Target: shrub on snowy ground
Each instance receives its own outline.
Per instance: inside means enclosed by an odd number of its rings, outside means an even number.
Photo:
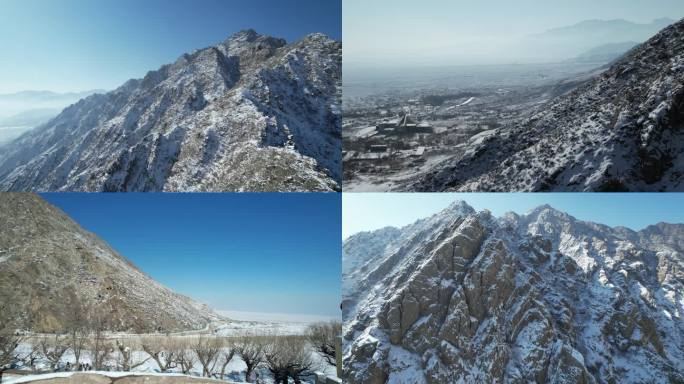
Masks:
[[[189,374],[194,366],[198,361],[196,356],[193,350],[191,350],[191,343],[186,340],[176,340],[171,343],[169,353],[173,355],[175,363],[180,370],[184,374]]]
[[[118,356],[117,369],[128,372],[146,363],[150,358],[144,359],[145,360],[136,359],[133,352],[139,348],[139,344],[133,339],[120,339],[116,341],[116,345],[119,352]]]
[[[226,368],[235,355],[235,351],[230,342],[225,338],[223,342],[222,348],[219,353],[218,360],[218,364],[220,364],[220,371],[218,375],[218,379],[224,379],[225,375]]]
[[[255,369],[264,362],[264,353],[265,343],[263,338],[250,335],[243,335],[238,338],[234,345],[235,352],[242,359],[246,366],[245,377],[245,381],[249,383],[253,381],[253,373]]]
[[[8,312],[4,305],[0,307],[0,383],[2,382],[2,378],[4,371],[20,360],[17,349],[23,338],[17,334],[12,328],[13,323],[14,325],[13,319],[7,317]]]
[[[221,339],[214,337],[199,336],[193,344],[192,349],[197,357],[197,359],[202,366],[202,376],[207,377],[211,377],[212,373],[215,368],[224,342]]]
[[[22,358],[22,364],[29,367],[34,373],[37,369],[36,365],[38,362],[42,355],[41,352],[40,344],[34,341],[30,343],[29,350],[27,354]]]
[[[145,352],[156,362],[161,372],[165,372],[171,369],[176,368],[179,364],[177,355],[181,353],[181,349],[186,349],[186,346],[179,343],[167,337],[151,336],[142,338],[141,343],[141,349]]]
[[[49,366],[52,371],[56,370],[62,358],[69,348],[68,340],[66,336],[54,335],[54,337],[46,337],[41,339],[39,343],[41,352],[42,354],[48,362]]]
[[[270,339],[265,351],[265,359],[269,370],[273,375],[276,384],[288,384],[289,377],[293,379],[295,384],[300,384],[303,377],[312,375],[316,365],[313,359],[306,339],[301,337],[293,336],[277,336]]]
[[[9,368],[19,360],[19,355],[16,349],[21,341],[21,337],[17,336],[9,330],[0,330],[0,384],[2,381],[2,376],[5,370]]]
[[[342,324],[338,321],[331,321],[329,322],[317,323],[309,326],[307,334],[308,341],[317,353],[329,364],[336,367],[336,350],[337,338],[341,336],[342,330]]]
[[[82,352],[86,350],[88,342],[90,324],[89,323],[90,309],[79,296],[74,295],[68,298],[69,304],[68,306],[71,310],[67,312],[67,329],[69,336],[69,346],[74,356],[74,363],[71,370],[79,370]]]

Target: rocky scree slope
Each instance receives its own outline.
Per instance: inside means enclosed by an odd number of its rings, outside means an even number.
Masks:
[[[499,129],[486,137],[468,143],[464,154],[410,184],[407,189],[422,190],[504,191],[684,191],[684,19],[663,30],[646,42],[631,50],[600,75],[569,93],[552,100],[528,117]]]
[[[210,308],[187,297],[175,293],[147,276],[95,235],[84,230],[65,214],[36,195],[25,193],[1,193],[0,199],[0,306],[12,315],[2,314],[6,318],[10,318],[22,328],[40,332],[57,332],[67,330],[76,320],[73,315],[94,317],[96,313],[103,314],[109,330],[141,332],[203,329],[209,322],[220,319]]]
[[[525,215],[508,214],[496,219],[488,211],[478,212],[460,201],[436,215],[400,229],[394,237],[371,233],[354,236],[345,241],[345,259],[356,259],[357,267],[344,272],[344,370],[349,383],[456,383],[463,382],[542,383],[684,383],[684,225],[658,224],[638,232],[581,221],[547,206],[541,206]],[[363,247],[372,251],[366,255],[362,252]]]
[[[260,35],[249,29],[232,36],[220,44],[183,55],[174,63],[148,73],[143,79],[131,80],[112,92],[90,96],[69,107],[48,123],[31,131],[4,147],[0,153],[0,190],[73,191],[325,191],[340,189],[341,171],[341,43],[315,33],[289,45],[281,39]]]

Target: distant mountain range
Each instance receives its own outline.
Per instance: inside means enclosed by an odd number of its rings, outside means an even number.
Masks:
[[[0,94],[0,104],[5,103],[38,103],[53,102],[76,101],[96,93],[105,93],[105,90],[98,89],[94,90],[91,90],[79,92],[67,92],[63,93],[50,91],[34,90],[21,91],[13,93]]]
[[[341,189],[341,43],[320,34],[313,34],[289,45],[282,39],[260,35],[252,30],[245,30],[216,45],[183,55],[175,62],[150,72],[142,79],[130,80],[114,91],[90,96],[67,108],[49,122],[4,146],[0,152],[0,190],[73,191],[333,191]],[[40,98],[42,94],[26,93],[19,97]]]
[[[20,328],[41,332],[61,332],[73,325],[74,311],[83,311],[82,317],[95,315],[95,310],[106,316],[110,330],[143,332],[200,329],[219,316],[206,306],[174,292],[155,281],[95,235],[86,231],[63,212],[36,195],[27,193],[0,193],[0,251],[0,303],[11,303],[2,309],[9,312]]]
[[[588,20],[569,26],[551,29],[541,33],[527,36],[523,40],[521,49],[523,53],[541,58],[545,57],[549,60],[566,60],[583,55],[592,50],[605,50],[614,44],[626,44],[632,41],[634,45],[645,41],[675,21],[668,18],[661,18],[648,23],[637,23],[621,19],[613,20]],[[612,50],[617,47],[612,46]]]
[[[46,91],[23,91],[14,93],[0,94],[0,145],[10,141],[18,137],[23,133],[48,121],[59,114],[61,110],[85,97],[97,93],[103,93],[103,90],[90,90],[92,91],[61,93]]]

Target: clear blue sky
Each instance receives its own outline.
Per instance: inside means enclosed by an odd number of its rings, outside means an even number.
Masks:
[[[343,239],[357,232],[377,229],[387,226],[403,226],[438,212],[457,200],[463,200],[477,210],[489,209],[496,217],[510,211],[524,213],[540,205],[548,204],[557,209],[568,213],[580,220],[591,221],[612,226],[624,226],[637,231],[657,222],[684,223],[684,193],[499,193],[344,193],[343,198]]]
[[[48,193],[41,196],[64,211],[84,228],[98,235],[142,270],[164,285],[209,304],[215,309],[275,313],[292,313],[334,316],[339,315],[341,261],[340,238],[340,194],[289,194],[285,193],[241,194],[226,193],[208,194],[136,193],[114,194]]]
[[[341,39],[341,0],[75,0],[0,0],[0,93],[39,89],[62,92],[95,89],[112,89],[129,79],[141,77],[148,71],[175,60],[181,54],[212,45],[243,29],[251,28],[259,32],[293,41],[313,32],[322,32],[336,39]]]

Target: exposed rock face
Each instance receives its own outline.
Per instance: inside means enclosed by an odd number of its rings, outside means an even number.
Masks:
[[[150,278],[92,233],[86,232],[66,215],[36,195],[25,193],[1,193],[0,199],[0,306],[11,312],[19,325],[34,331],[45,332],[63,331],[70,325],[76,311],[96,311],[107,314],[108,329],[126,331],[139,331],[200,329],[219,317],[207,307],[187,297],[175,293]]]
[[[669,383],[684,381],[684,302],[681,297],[684,287],[682,244],[684,225],[659,224],[639,232],[581,221],[544,205],[525,215],[510,214],[496,219],[487,212],[477,212],[463,203],[457,203],[437,215],[400,229],[393,237],[368,233],[349,238],[344,245],[354,243],[354,252],[359,255],[364,246],[376,253],[368,262],[344,273],[344,369],[349,383],[422,383],[491,382],[522,383],[537,382],[570,383]]]
[[[541,191],[545,190],[566,191],[684,191],[684,19],[666,28],[646,42],[631,50],[603,73],[566,95],[553,99],[528,117],[505,126],[483,140],[469,144],[464,154],[410,185],[408,189],[431,191],[441,190],[486,191]]]
[[[112,92],[90,96],[67,108],[56,118],[5,146],[0,153],[0,189],[22,191],[325,191],[340,189],[341,171],[341,44],[320,34],[313,34],[293,44],[248,30],[236,34],[218,45],[183,55],[174,63],[148,73],[143,79],[131,80]]]

